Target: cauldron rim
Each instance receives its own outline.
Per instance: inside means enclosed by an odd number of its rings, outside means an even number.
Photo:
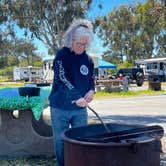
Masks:
[[[114,146],[118,147],[118,146],[120,147],[131,146],[131,143],[129,142],[122,142],[120,143],[116,142],[118,143],[114,142],[104,143],[99,142],[101,143],[91,142],[78,140],[74,138],[70,138],[66,136],[67,131],[68,132],[70,132],[74,129],[75,130],[80,128],[82,127],[79,127],[75,128],[71,128],[66,130],[62,133],[62,137],[64,141],[76,144],[87,146],[95,146],[100,147],[98,146],[107,147],[114,147]],[[147,143],[155,140],[156,139],[152,137],[148,137],[148,139],[142,141],[138,141],[137,144],[147,144]],[[116,123],[110,123],[116,125],[116,124],[118,125],[133,126],[133,127],[136,126],[144,126],[146,125],[131,124],[133,125],[128,124]],[[101,124],[89,124],[85,126],[81,126],[83,127],[86,127],[94,125],[103,125]]]

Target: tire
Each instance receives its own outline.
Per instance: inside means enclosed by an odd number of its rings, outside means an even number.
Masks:
[[[136,83],[138,87],[139,85],[139,87],[143,85],[144,79],[144,77],[142,73],[141,72],[137,72],[136,75]]]
[[[137,86],[139,87],[143,85],[143,81],[141,82],[136,82]]]

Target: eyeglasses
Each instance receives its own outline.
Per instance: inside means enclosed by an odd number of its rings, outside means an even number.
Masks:
[[[79,47],[83,47],[81,46],[86,47],[88,46],[88,43],[86,43],[76,42],[76,45]]]

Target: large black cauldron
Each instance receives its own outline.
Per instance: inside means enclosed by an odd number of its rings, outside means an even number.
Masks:
[[[154,130],[148,131],[150,129],[144,130],[144,126],[133,125],[117,124],[112,124],[107,124],[107,125],[111,132],[107,134],[102,124],[93,124],[82,127],[69,129],[70,130],[65,131],[63,136],[64,140],[64,150],[65,166],[160,166],[160,161],[161,143],[160,139],[164,133],[163,128],[159,126],[155,126]],[[114,137],[116,133],[120,135],[118,137]],[[130,135],[125,135],[128,133],[125,131],[129,131]],[[135,132],[134,136],[130,131]],[[109,141],[109,134],[112,134],[110,138]],[[97,143],[97,138],[99,140]],[[149,128],[153,129],[153,127]]]

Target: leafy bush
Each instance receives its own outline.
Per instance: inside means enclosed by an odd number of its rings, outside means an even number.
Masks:
[[[1,81],[4,80],[2,81],[7,81],[8,79],[8,81],[13,79],[13,68],[14,68],[12,65],[11,67],[7,67],[3,69],[0,70],[0,73]]]

